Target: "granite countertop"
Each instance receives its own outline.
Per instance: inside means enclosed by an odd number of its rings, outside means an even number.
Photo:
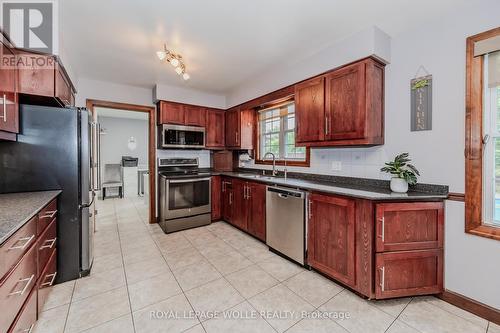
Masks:
[[[292,178],[277,177],[263,176],[255,173],[239,172],[220,172],[215,174],[228,176],[254,181],[261,182],[267,184],[287,187],[305,190],[317,191],[326,193],[342,195],[371,200],[384,201],[389,201],[393,200],[402,201],[431,200],[445,200],[448,196],[446,186],[436,185],[432,185],[426,186],[427,191],[421,191],[411,190],[406,193],[395,193],[390,191],[390,189],[379,186],[369,185],[365,183],[354,183],[350,184],[344,183],[340,184],[334,181],[315,180]],[[439,188],[439,191],[433,190],[434,186]],[[446,193],[442,190],[446,187]]]
[[[19,229],[52,200],[63,191],[58,190],[54,190],[52,191],[26,192],[14,193],[0,194],[0,245],[4,243],[7,239]]]

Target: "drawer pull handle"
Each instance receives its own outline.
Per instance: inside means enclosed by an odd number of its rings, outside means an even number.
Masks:
[[[18,243],[19,242],[24,242],[23,244],[15,246],[14,245],[9,248],[8,250],[12,250],[19,249],[24,250],[31,242],[35,236],[36,235],[32,235],[29,237],[23,237],[18,239],[14,244]]]
[[[383,216],[382,218],[378,220],[381,222],[381,235],[379,236],[382,240],[383,243],[385,240],[385,219]]]
[[[43,245],[39,248],[40,250],[48,248],[52,248],[54,245],[57,239],[58,238],[54,238],[52,239],[48,239],[44,241]]]
[[[32,281],[35,275],[33,274],[28,278],[20,279],[17,283],[23,282],[27,282],[26,283],[22,290],[15,291],[10,293],[9,296],[18,295],[22,295],[26,292]]]
[[[35,324],[34,323],[28,328],[20,331],[18,332],[22,332],[31,333],[33,329]]]
[[[4,122],[7,122],[6,103],[6,94],[3,94],[3,116],[0,116],[0,118],[3,118]]]
[[[58,210],[53,210],[55,211],[47,211],[43,216],[42,214],[41,218],[50,218],[50,219],[54,217],[56,215],[57,211]]]
[[[385,290],[385,267],[381,267],[380,269],[381,275],[381,280],[380,284],[381,290],[383,293]]]
[[[43,286],[52,286],[53,283],[56,277],[57,273],[57,272],[54,273],[46,275],[44,280],[48,278],[49,277],[51,277],[51,280],[49,282],[45,282],[40,285]]]

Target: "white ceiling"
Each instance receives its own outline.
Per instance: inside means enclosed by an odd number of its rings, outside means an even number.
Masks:
[[[142,112],[138,112],[125,110],[105,108],[100,107],[96,107],[95,110],[97,113],[98,117],[107,117],[127,119],[132,119],[148,121],[148,113]]]
[[[286,57],[300,59],[316,52],[357,31],[376,25],[391,36],[429,20],[437,18],[453,8],[466,4],[467,0],[341,0],[182,0],[106,0],[60,0],[61,20],[60,26],[66,56],[77,76],[94,79],[146,87],[151,87],[156,83],[182,86],[217,93],[225,93],[269,69]],[[184,57],[191,80],[184,82],[173,70],[171,66],[161,64],[155,54],[165,42]]]

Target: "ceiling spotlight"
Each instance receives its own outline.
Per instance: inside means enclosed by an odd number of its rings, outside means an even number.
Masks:
[[[164,46],[164,50],[155,52],[160,60],[163,61],[170,63],[175,69],[175,72],[179,75],[181,75],[184,80],[188,80],[190,79],[190,75],[186,73],[186,67],[182,59],[182,56],[173,52],[167,48],[166,43]]]
[[[157,51],[157,53],[156,53],[159,59],[162,61],[166,58],[167,55],[165,51]]]
[[[177,58],[173,58],[170,60],[170,64],[174,67],[178,67],[179,63],[179,60]]]
[[[180,67],[175,68],[176,73],[179,75],[181,75],[183,73],[183,69],[179,66]]]
[[[184,80],[189,80],[190,76],[188,73],[184,73],[182,76]]]

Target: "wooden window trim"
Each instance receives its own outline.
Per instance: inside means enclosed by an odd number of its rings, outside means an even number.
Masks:
[[[465,232],[470,234],[493,239],[500,240],[500,228],[487,225],[483,223],[482,211],[483,207],[483,144],[482,140],[483,132],[483,80],[484,60],[483,56],[474,57],[474,46],[476,42],[496,36],[500,35],[500,27],[466,38],[466,98],[465,141]]]
[[[256,116],[255,137],[255,164],[266,165],[272,165],[274,161],[270,160],[264,160],[260,159],[260,122],[258,116],[258,111],[264,108],[268,109],[291,101],[294,101],[293,97],[287,97],[273,102],[269,102],[257,109],[256,110]],[[310,147],[306,147],[306,153],[305,151],[306,158],[304,161],[290,160],[286,160],[286,167],[288,166],[310,167]],[[276,165],[283,166],[285,165],[285,161],[282,159],[277,159],[275,162]]]

